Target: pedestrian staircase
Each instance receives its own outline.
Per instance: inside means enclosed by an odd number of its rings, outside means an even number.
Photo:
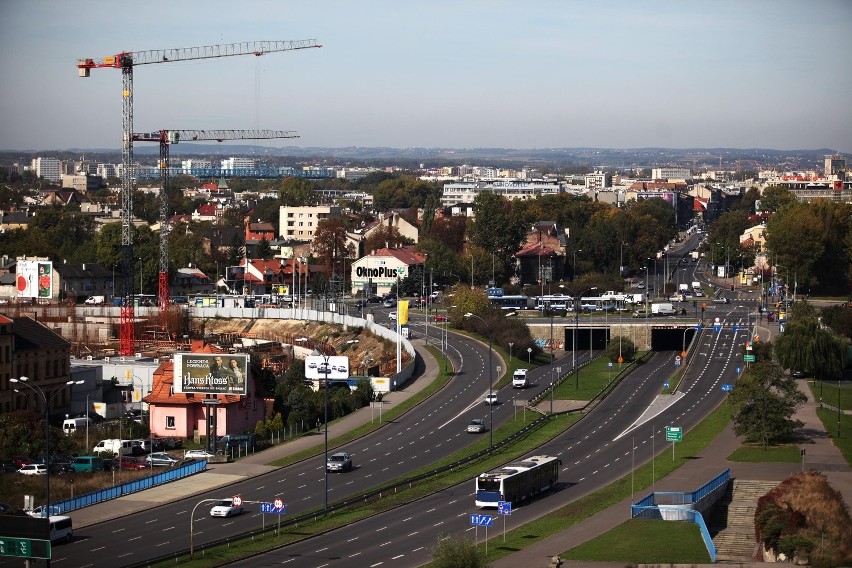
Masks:
[[[755,542],[754,517],[758,499],[776,486],[778,482],[766,481],[755,481],[734,479],[712,513],[708,526],[717,554],[717,562],[751,562],[758,550],[758,543]]]

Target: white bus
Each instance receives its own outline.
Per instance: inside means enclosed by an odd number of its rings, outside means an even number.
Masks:
[[[514,505],[537,494],[554,487],[558,480],[559,468],[562,462],[558,458],[549,456],[532,456],[521,461],[513,463],[480,475],[475,479],[475,504],[479,507],[498,507],[499,501],[507,501]]]
[[[68,516],[58,516],[50,516],[49,519],[50,541],[55,542],[60,541],[71,542],[73,535],[72,519]]]

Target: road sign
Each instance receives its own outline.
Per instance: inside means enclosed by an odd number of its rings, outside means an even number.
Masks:
[[[714,325],[713,327],[713,331],[717,333],[720,332],[721,328],[721,326],[719,325]]]
[[[489,527],[493,526],[494,517],[489,515],[481,514],[470,514],[470,524],[473,526],[482,526]]]
[[[680,365],[681,361],[682,361],[681,356],[676,356],[675,359],[675,363],[676,365]]]
[[[670,385],[669,381],[664,381],[663,386],[664,389],[668,389]]]
[[[738,330],[738,326],[736,325],[734,325],[732,330],[733,332],[737,332]]]
[[[744,363],[745,362],[749,363],[757,361],[756,360],[756,356],[752,354],[747,354],[743,356]]]
[[[512,515],[512,507],[511,502],[505,501],[499,501],[497,510],[499,515]]]
[[[242,502],[241,495],[237,495],[232,498],[232,500],[233,506],[237,507],[241,506]]]
[[[276,509],[280,509],[284,507],[284,505],[283,501],[280,497],[274,499],[273,504]]]
[[[47,559],[51,558],[51,544],[49,540],[5,537],[0,537],[0,556],[8,556],[32,558],[42,558]]]
[[[733,385],[729,384],[722,384],[721,387],[722,391],[727,392],[729,392],[733,390]]]
[[[286,514],[286,505],[282,504],[281,508],[276,508],[273,503],[266,502],[262,502],[260,505],[261,513],[268,514],[277,514],[282,515]]]
[[[612,361],[608,362],[608,367],[611,368],[613,367],[613,363],[611,362]]]
[[[680,357],[685,358],[687,354],[686,351],[682,351]]]
[[[680,427],[666,426],[666,441],[678,442],[682,441],[682,428]]]

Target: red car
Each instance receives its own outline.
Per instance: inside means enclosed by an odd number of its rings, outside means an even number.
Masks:
[[[138,460],[134,458],[128,457],[122,457],[119,461],[119,469],[126,470],[138,470],[147,469],[148,467],[147,463]]]
[[[438,322],[448,322],[450,318],[446,315],[441,314],[437,314],[433,316],[433,321]]]

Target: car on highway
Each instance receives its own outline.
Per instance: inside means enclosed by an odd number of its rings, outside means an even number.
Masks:
[[[340,471],[338,472],[347,471],[351,471],[353,466],[352,458],[350,454],[346,452],[334,452],[328,459],[326,469],[329,472]]]
[[[467,427],[467,433],[482,433],[484,430],[484,421],[480,418],[476,418],[471,420]]]
[[[398,304],[394,298],[389,298],[384,301],[383,306],[386,307],[394,307]]]
[[[730,299],[726,297],[720,296],[715,298],[714,297],[713,303],[722,304],[728,304],[730,303]]]
[[[232,516],[241,515],[244,511],[242,503],[234,506],[233,499],[218,500],[210,511],[210,517],[223,517],[227,518]]]
[[[184,458],[189,459],[191,458],[196,459],[209,459],[215,457],[215,455],[203,449],[194,449],[192,450],[187,450],[184,454]]]
[[[145,457],[145,462],[154,466],[167,466],[171,467],[180,462],[180,460],[166,453],[161,452],[159,453],[155,452]]]
[[[433,321],[438,322],[447,322],[449,321],[449,317],[447,315],[441,314],[435,314],[433,317]]]
[[[494,405],[499,403],[497,393],[490,393],[484,396],[484,403],[490,405]]]
[[[44,464],[26,464],[16,471],[17,473],[25,475],[43,475],[47,474],[47,466]]]

